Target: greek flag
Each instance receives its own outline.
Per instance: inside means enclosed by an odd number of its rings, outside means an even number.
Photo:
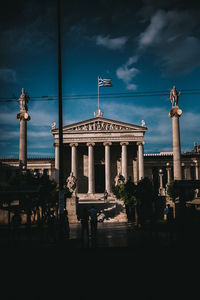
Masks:
[[[106,79],[99,77],[98,78],[98,85],[99,87],[106,86],[112,86],[112,79]]]

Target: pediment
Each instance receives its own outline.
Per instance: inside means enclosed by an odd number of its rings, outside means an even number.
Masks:
[[[104,118],[102,117],[97,117],[92,119],[91,119],[72,124],[64,126],[63,129],[63,133],[74,132],[94,132],[98,131],[103,132],[124,132],[129,131],[127,132],[134,131],[145,131],[148,129],[147,128],[143,126],[139,126],[131,124],[113,120]],[[53,132],[51,133],[56,133],[59,129],[55,129],[51,131]]]

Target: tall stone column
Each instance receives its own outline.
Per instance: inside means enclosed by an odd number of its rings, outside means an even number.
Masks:
[[[197,160],[194,160],[195,166],[195,179],[198,180],[199,180],[199,165]]]
[[[165,190],[163,186],[163,171],[161,168],[159,171],[159,181],[160,185],[159,190],[159,194],[160,196],[164,196],[165,194]]]
[[[94,194],[95,192],[95,181],[94,164],[94,151],[93,147],[95,146],[95,143],[87,143],[88,149],[88,193],[90,194]]]
[[[178,98],[180,94],[181,93],[176,91],[176,87],[174,86],[170,93],[170,99],[172,103],[172,108],[169,113],[169,117],[173,118],[172,119],[172,129],[173,149],[173,166],[174,176],[174,180],[181,180],[182,178],[181,165],[181,154],[180,137],[179,118],[182,114],[182,110],[178,107]]]
[[[71,171],[76,178],[77,178],[77,149],[78,143],[72,143],[70,144],[71,150]]]
[[[133,160],[133,180],[134,184],[137,184],[138,182],[138,168],[137,159],[135,160]]]
[[[59,183],[59,146],[58,144],[54,144],[55,150],[55,182],[58,183]]]
[[[144,150],[143,148],[144,142],[139,142],[137,143],[138,149],[138,178],[140,181],[143,177],[144,179]]]
[[[27,165],[27,121],[31,120],[30,119],[30,117],[28,113],[27,114],[28,108],[27,104],[29,99],[28,93],[27,95],[25,92],[23,87],[22,89],[22,93],[18,101],[19,101],[20,105],[20,111],[17,115],[17,119],[21,120],[20,121],[20,132],[19,151],[19,167],[23,169],[26,169]]]
[[[74,177],[78,180],[77,173],[78,173],[77,170],[77,149],[78,143],[72,143],[70,144],[71,150],[71,172],[72,172]],[[77,194],[78,190],[78,181],[76,181],[76,187],[75,191]]]
[[[187,180],[191,180],[191,170],[190,166],[186,166],[185,169],[185,179]]]
[[[168,185],[171,181],[171,170],[170,163],[166,163],[167,169],[166,167],[167,175],[167,183]]]
[[[121,157],[121,166],[122,174],[125,179],[125,181],[126,183],[128,178],[127,165],[127,145],[130,143],[126,142],[121,142],[120,144],[122,148]]]
[[[103,144],[105,147],[105,188],[108,193],[111,193],[111,172],[110,174],[111,170],[110,157],[110,146],[113,144],[110,142],[106,142]]]

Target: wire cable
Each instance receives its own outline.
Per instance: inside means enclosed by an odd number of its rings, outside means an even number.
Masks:
[[[101,98],[105,99],[109,99],[114,98],[112,99],[127,98],[146,97],[161,96],[159,97],[165,96],[169,96],[169,91],[164,90],[166,91],[153,91],[135,92],[113,93],[103,94],[102,93]],[[97,98],[97,94],[80,94],[78,95],[63,95],[63,101],[76,100],[92,100]],[[29,100],[33,102],[39,101],[37,102],[46,101],[57,101],[58,96],[46,96],[42,95],[44,96],[31,96]],[[185,90],[181,90],[181,95],[199,95],[200,93],[200,89],[183,89]],[[5,102],[14,102],[18,101],[17,97],[8,97],[10,98],[4,97],[0,97],[0,103]]]

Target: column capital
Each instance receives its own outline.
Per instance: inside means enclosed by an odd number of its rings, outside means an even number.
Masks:
[[[19,111],[21,112],[16,115],[17,119],[22,120],[29,121],[31,118],[29,114],[25,111]]]
[[[126,146],[129,145],[129,142],[120,142],[120,144],[121,146],[126,145]]]
[[[93,142],[89,142],[85,144],[89,147],[90,146],[93,146],[91,147],[95,146],[95,143]]]
[[[196,159],[192,161],[194,162],[197,167],[198,163],[198,160],[197,161]]]
[[[78,145],[78,143],[70,143],[69,146],[72,147],[77,147]]]
[[[139,142],[136,143],[137,146],[142,145],[144,145],[146,143],[143,141]]]
[[[169,113],[169,117],[172,117],[170,118],[175,117],[180,117],[182,114],[182,110],[177,106],[176,106],[172,108]]]
[[[112,142],[104,142],[103,145],[106,146],[111,146],[112,144]]]

